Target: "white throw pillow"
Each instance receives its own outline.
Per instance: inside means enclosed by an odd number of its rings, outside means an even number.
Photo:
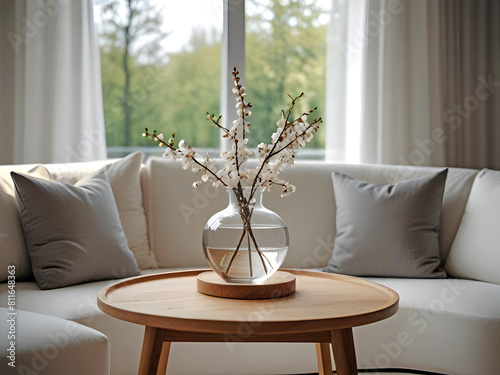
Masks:
[[[477,174],[474,181],[460,226],[453,243],[445,265],[446,272],[453,277],[471,279],[500,284],[500,204],[500,171],[484,169]]]
[[[17,280],[27,280],[33,278],[29,256],[27,251],[17,204],[15,196],[14,186],[9,174],[0,177],[0,263],[3,267],[0,267],[0,282],[5,282],[8,278],[8,270],[7,266],[15,266],[15,276]],[[47,171],[43,166],[39,165],[28,171],[23,171],[30,175],[42,178],[49,179],[49,175]]]
[[[140,171],[142,164],[143,156],[142,152],[135,152],[110,165],[106,166],[106,173],[109,179],[120,217],[120,220],[127,238],[129,247],[133,253],[140,269],[158,268],[154,255],[149,246],[146,217],[143,205],[143,199],[140,175]]]

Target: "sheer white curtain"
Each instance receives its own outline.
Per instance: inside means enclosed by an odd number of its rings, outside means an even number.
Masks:
[[[344,0],[334,0],[332,30],[338,38],[332,37],[329,42],[328,110],[327,155],[330,160],[373,163],[500,168],[500,148],[494,146],[500,139],[500,34],[499,29],[500,13],[498,1],[443,0],[397,1],[376,0],[348,2]]]
[[[73,1],[61,0],[53,1],[1,0],[0,5],[1,64],[0,71],[0,109],[1,113],[0,164],[21,163],[37,163],[87,161],[107,158],[100,72],[100,60],[96,37],[94,33],[92,0]]]

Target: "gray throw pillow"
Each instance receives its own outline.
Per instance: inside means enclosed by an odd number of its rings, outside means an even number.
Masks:
[[[377,185],[355,179],[346,175],[334,172],[332,178],[337,209],[336,216],[337,231],[332,256],[324,271],[359,276],[401,277],[414,278],[443,278],[447,275],[440,267],[439,235],[442,201],[447,173],[446,169],[435,174],[387,185]]]
[[[24,234],[35,278],[40,289],[50,289],[98,280],[134,276],[140,273],[133,255],[129,248],[120,220],[112,190],[105,172],[102,170],[79,181],[74,185],[31,177],[13,172],[11,174],[14,184]]]

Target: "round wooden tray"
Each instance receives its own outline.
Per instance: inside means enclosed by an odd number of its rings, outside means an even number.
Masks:
[[[251,326],[253,330],[252,337],[263,335],[266,340],[270,334],[287,335],[298,333],[324,332],[372,323],[389,317],[398,311],[398,294],[391,289],[367,280],[354,277],[329,273],[303,270],[283,270],[296,276],[296,292],[283,298],[253,300],[243,299],[217,298],[197,292],[197,275],[210,270],[191,270],[186,271],[161,273],[139,276],[119,281],[105,287],[99,291],[97,303],[100,309],[111,316],[134,323],[175,331],[195,332],[197,341],[201,332],[225,335],[229,334],[240,335],[242,322]]]
[[[197,280],[197,288],[198,292],[208,295],[218,297],[238,299],[267,299],[284,297],[293,294],[296,289],[296,276],[288,272],[278,271],[266,281],[260,284],[240,283],[229,283],[224,281],[213,271],[198,273]]]

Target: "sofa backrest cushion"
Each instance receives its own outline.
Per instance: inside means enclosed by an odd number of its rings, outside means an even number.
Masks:
[[[445,267],[448,273],[454,277],[471,279],[500,284],[500,274],[499,270],[500,260],[500,171],[484,169],[475,178],[462,220],[448,257]]]
[[[324,268],[330,258],[336,233],[335,222],[336,211],[331,176],[331,172],[339,172],[347,174],[355,178],[378,184],[385,184],[423,176],[442,170],[442,168],[375,165],[358,164],[354,165],[311,161],[300,161],[281,173],[282,178],[294,184],[297,188],[296,192],[285,198],[281,198],[279,189],[264,193],[263,204],[280,215],[288,226],[290,237],[290,247],[283,266],[298,268]],[[201,238],[204,225],[211,216],[227,206],[227,197],[224,189],[214,188],[208,184],[202,184],[196,190],[192,186],[193,181],[198,180],[199,176],[182,169],[181,162],[156,158],[150,158],[147,163],[147,172],[143,176],[143,184],[150,243],[160,267],[208,267],[202,252]],[[478,171],[458,168],[449,168],[444,194],[441,221],[440,248],[442,265],[446,258],[460,222],[474,177]]]

